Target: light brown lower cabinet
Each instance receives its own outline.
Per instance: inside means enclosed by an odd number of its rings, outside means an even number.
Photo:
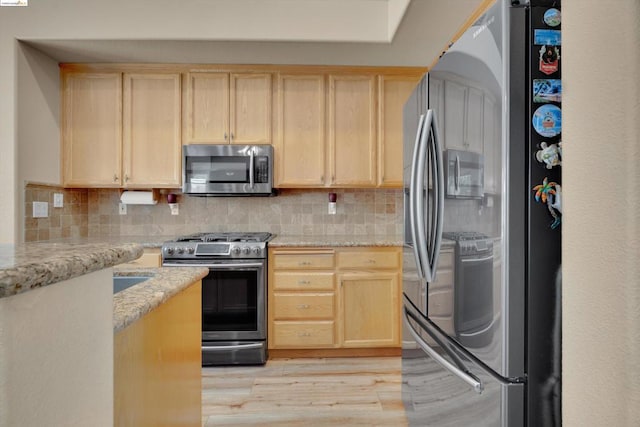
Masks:
[[[338,247],[334,248],[273,248],[269,250],[268,343],[271,354],[283,354],[281,350],[316,351],[308,354],[330,355],[330,350],[336,354],[365,355],[361,350],[368,349],[400,349],[401,249],[396,247]],[[294,355],[303,355],[306,353],[290,353]]]
[[[158,426],[163,425],[200,426],[202,422],[201,413],[201,281],[197,281],[189,287],[126,328],[115,334],[114,339],[114,426]]]

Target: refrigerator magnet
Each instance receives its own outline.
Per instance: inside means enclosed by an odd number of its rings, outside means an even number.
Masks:
[[[535,193],[534,197],[536,202],[540,202],[546,204],[549,212],[553,218],[553,223],[549,226],[553,229],[557,228],[561,223],[562,201],[561,186],[554,182],[549,182],[547,177],[545,177],[542,184],[536,185],[533,189]]]
[[[558,71],[559,67],[560,52],[558,47],[549,45],[542,45],[539,51],[539,70],[546,75],[550,75]]]
[[[545,165],[547,169],[551,169],[556,166],[560,166],[562,162],[562,143],[560,142],[557,144],[548,144],[545,142],[540,143],[540,150],[537,151],[535,155],[537,161]]]
[[[562,96],[562,87],[560,79],[533,79],[533,103],[544,103],[555,102],[560,103]]]
[[[532,124],[536,132],[540,135],[547,138],[555,137],[561,133],[561,124],[562,120],[560,107],[550,104],[545,104],[540,107],[533,113]]]
[[[561,46],[561,30],[538,29],[534,29],[534,45],[548,45]]]
[[[554,8],[552,8],[547,10],[544,14],[543,19],[545,23],[546,24],[551,27],[556,27],[561,24],[561,14],[559,10]]]

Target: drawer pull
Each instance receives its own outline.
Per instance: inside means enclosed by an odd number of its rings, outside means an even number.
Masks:
[[[297,308],[300,309],[309,309],[310,307],[310,305],[306,304],[301,304],[297,305]]]
[[[311,281],[307,280],[299,280],[298,283],[300,285],[307,285],[311,284]]]
[[[309,261],[302,261],[298,263],[298,265],[303,266],[307,266],[313,264]]]
[[[374,259],[368,259],[366,262],[369,264],[375,264],[376,262],[376,260]]]
[[[299,337],[310,337],[311,335],[311,333],[307,332],[298,332],[297,335]]]

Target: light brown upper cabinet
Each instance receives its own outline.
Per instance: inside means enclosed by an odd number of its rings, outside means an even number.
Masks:
[[[186,117],[184,129],[184,144],[232,143],[237,144],[271,144],[272,100],[272,74],[267,73],[191,72],[186,75],[187,82],[186,101]]]
[[[325,137],[325,77],[321,75],[285,75],[281,74],[278,78],[278,136],[275,146],[275,162],[277,170],[276,182],[279,186],[310,187],[320,187],[325,185],[325,154],[326,150]]]
[[[121,165],[122,143],[122,73],[75,73],[62,75],[62,102],[63,182],[64,187],[119,187],[122,183]]]
[[[403,181],[403,108],[405,103],[419,80],[419,77],[389,76],[379,76],[378,85],[378,95],[379,99],[378,106],[378,174],[377,181],[379,187],[402,187]]]
[[[131,188],[176,187],[181,186],[181,151],[180,126],[181,120],[180,73],[162,74],[88,73],[63,73],[63,110],[62,114],[63,156],[63,185],[67,187],[127,187]]]
[[[370,187],[376,185],[376,106],[375,76],[341,75],[329,75],[329,86],[328,127],[330,185],[338,187]]]
[[[181,84],[180,73],[170,74],[124,74],[123,135],[123,161],[124,187],[179,187],[181,183]]]

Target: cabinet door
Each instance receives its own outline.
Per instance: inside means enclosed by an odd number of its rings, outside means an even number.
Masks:
[[[276,181],[276,187],[323,186],[325,178],[325,90],[324,75],[279,75],[279,86],[278,113],[279,127],[276,155],[277,174]]]
[[[375,93],[374,76],[338,76],[330,75],[329,104],[329,136],[331,185],[348,187],[363,186],[367,187],[374,186],[376,182],[375,165],[376,152],[375,117]]]
[[[417,82],[417,78],[379,76],[379,115],[378,122],[379,126],[378,133],[378,185],[384,187],[394,187],[401,188],[403,184],[403,120],[402,116],[404,105]]]
[[[117,187],[121,186],[122,122],[122,77],[120,73],[101,74],[83,73],[81,74],[64,74],[63,79],[63,185],[67,187]]]
[[[400,344],[399,302],[398,273],[375,272],[377,273],[362,273],[344,274],[340,276],[341,308],[341,339],[343,347],[372,347],[395,346]]]
[[[229,75],[225,73],[201,73],[187,73],[186,116],[184,138],[184,144],[213,143],[228,143],[229,137]]]
[[[465,125],[466,129],[465,136],[465,146],[467,150],[482,154],[483,150],[483,92],[473,87],[468,87],[467,90],[466,121]]]
[[[272,74],[231,74],[230,81],[230,142],[238,144],[271,144],[271,124],[272,120],[271,107],[272,102],[271,89]]]
[[[499,193],[499,186],[502,181],[501,176],[501,141],[500,112],[496,109],[500,107],[489,95],[485,94],[484,98],[483,119],[483,141],[484,163],[484,181],[485,193]]]
[[[180,173],[181,165],[181,105],[180,74],[124,74],[123,138],[124,155],[123,159],[124,185],[130,187],[179,187],[181,179]]]
[[[444,85],[445,92],[444,103],[444,125],[445,145],[446,149],[452,149],[465,150],[465,133],[464,128],[466,121],[466,87],[453,81],[445,80]]]

